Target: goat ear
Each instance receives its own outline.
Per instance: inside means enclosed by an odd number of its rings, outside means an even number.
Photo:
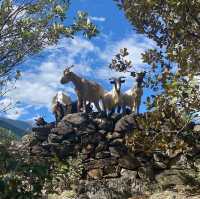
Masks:
[[[120,83],[125,83],[125,80],[120,80]]]

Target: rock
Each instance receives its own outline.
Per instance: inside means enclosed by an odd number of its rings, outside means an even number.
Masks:
[[[94,145],[90,144],[86,144],[88,145],[83,148],[82,149],[82,154],[89,154],[93,152],[94,150]]]
[[[88,162],[84,163],[84,166],[86,170],[89,170],[98,168],[102,168],[102,169],[106,167],[112,166],[113,165],[117,165],[117,159],[113,157],[109,157],[111,158],[107,158],[96,160],[91,160]]]
[[[129,153],[131,154],[124,155],[119,158],[118,162],[120,167],[126,169],[130,170],[134,170],[138,168],[139,166],[140,168],[140,163],[134,155],[135,154]]]
[[[113,132],[115,133],[112,133],[111,139],[115,139],[122,138],[124,136],[122,134],[118,132]]]
[[[194,164],[195,169],[196,168],[199,173],[200,171],[200,159],[195,159]]]
[[[44,156],[42,157],[49,156],[50,155],[48,151],[43,148],[42,146],[36,145],[32,147],[30,151],[32,155],[41,156],[41,157]]]
[[[97,124],[99,130],[104,130],[108,132],[111,131],[112,132],[114,127],[113,122],[109,120],[106,118],[102,119],[99,119],[95,120]]]
[[[52,129],[52,131],[50,132],[55,133],[59,135],[63,135],[70,134],[74,133],[74,129],[71,127],[59,127]]]
[[[39,127],[37,128],[33,128],[34,136],[35,134],[36,138],[42,141],[47,140],[49,133],[50,135],[51,128],[43,127]]]
[[[153,180],[154,178],[154,174],[153,170],[151,166],[147,166],[145,167],[139,167],[138,170],[138,175],[141,179],[146,180]]]
[[[153,166],[155,169],[166,169],[168,166],[163,162],[154,161]]]
[[[108,143],[105,141],[100,141],[96,147],[95,150],[96,153],[102,151],[106,150],[108,147]]]
[[[117,158],[122,156],[125,155],[126,152],[123,148],[114,146],[110,146],[109,149],[111,156],[116,157],[117,157]]]
[[[164,154],[160,151],[156,151],[158,152],[154,152],[153,157],[154,162],[153,160],[153,166],[157,169],[166,169],[167,167],[168,162],[169,164],[169,159],[167,155]]]
[[[50,134],[49,134],[48,138],[48,142],[51,143],[61,143],[63,138],[63,136],[62,135]]]
[[[111,146],[125,146],[123,145],[124,143],[124,139],[121,139],[120,138],[112,140],[109,144]]]
[[[163,188],[169,188],[173,186],[182,185],[186,185],[191,179],[191,178],[195,177],[195,173],[194,170],[190,169],[179,170],[175,169],[171,169],[169,170],[165,170],[159,174],[155,176],[155,178],[159,186]]]
[[[126,134],[131,132],[135,127],[135,124],[134,115],[130,114],[132,115],[127,115],[120,119],[115,125],[114,131],[117,132],[126,133]]]
[[[91,169],[93,170],[89,170],[87,173],[88,177],[92,179],[97,179],[95,180],[100,179],[103,177],[103,173],[102,169]]]
[[[102,134],[94,133],[96,134],[88,134],[81,136],[81,143],[84,144],[90,143],[93,144],[97,144],[101,141],[103,141],[104,137]]]
[[[85,185],[81,184],[81,187],[84,187],[84,189],[82,188],[82,192],[87,195],[90,199],[127,199],[134,196],[142,195],[142,193],[146,190],[145,186],[142,182],[142,181],[137,179],[137,173],[134,172],[136,171],[130,171],[126,170],[123,175],[119,178],[113,178],[101,180],[96,180],[90,181],[86,180],[85,179],[84,184]]]
[[[63,123],[69,123],[77,127],[84,126],[88,123],[88,117],[86,113],[72,113],[74,114],[69,114],[65,116],[62,120],[63,121],[65,122]]]
[[[97,153],[96,152],[95,158],[98,159],[102,159],[107,158],[111,156],[110,152],[106,151],[102,151]]]
[[[40,141],[33,135],[35,134],[27,134],[23,136],[22,139],[22,144],[25,146],[30,147],[35,145],[39,143]]]
[[[104,135],[106,135],[108,132],[105,130],[98,130],[98,133]]]
[[[154,193],[148,198],[151,199],[199,199],[200,197],[199,193],[198,195],[197,193],[195,197],[193,194],[189,195],[187,194],[189,193],[184,192],[186,193],[182,192],[172,191],[166,190],[168,191],[165,191]]]
[[[82,194],[80,195],[79,195],[77,199],[90,199],[86,194]]]
[[[193,129],[194,132],[200,132],[200,125],[195,125]]]
[[[186,156],[187,155],[182,154],[178,156],[172,159],[171,159],[169,164],[171,168],[176,169],[182,169],[191,168],[190,164]]]

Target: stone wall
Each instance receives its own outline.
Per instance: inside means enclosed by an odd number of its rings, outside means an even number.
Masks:
[[[37,128],[33,128],[33,134],[23,137],[23,145],[29,148],[31,154],[47,157],[51,156],[55,154],[62,159],[72,156],[76,157],[80,152],[84,168],[84,174],[77,191],[79,198],[104,199],[117,199],[130,198],[137,195],[148,195],[150,190],[164,189],[184,185],[188,185],[193,186],[192,183],[196,186],[200,179],[200,145],[190,148],[184,152],[180,152],[171,157],[159,151],[156,151],[147,155],[141,151],[136,153],[130,152],[126,145],[126,136],[138,129],[142,130],[143,127],[140,124],[138,119],[144,116],[136,116],[132,114],[123,117],[119,115],[115,115],[110,118],[102,118],[93,113],[89,115],[82,113],[66,115],[61,122],[56,127],[52,124]],[[200,133],[196,126],[196,134]]]

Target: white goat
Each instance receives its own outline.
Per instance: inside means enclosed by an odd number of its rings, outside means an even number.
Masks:
[[[118,78],[111,78],[109,79],[111,84],[113,84],[113,87],[111,91],[105,93],[104,96],[104,100],[103,98],[104,104],[104,111],[107,112],[105,113],[110,112],[111,115],[114,112],[116,107],[118,107],[121,103],[121,84],[125,82],[126,81],[121,79],[125,77],[120,77]]]
[[[74,66],[71,66],[64,70],[63,76],[61,79],[61,84],[65,84],[71,81],[74,84],[76,93],[78,98],[78,103],[77,108],[79,112],[81,109],[82,104],[83,106],[83,110],[86,111],[86,103],[88,100],[90,104],[91,103],[93,102],[99,112],[101,112],[102,111],[99,105],[100,100],[102,100],[103,103],[104,90],[99,84],[93,81],[90,81],[80,77],[71,71],[69,70]]]
[[[145,72],[141,72],[136,74],[136,84],[133,88],[128,90],[122,94],[121,95],[121,105],[123,109],[124,114],[127,106],[131,108],[131,111],[137,113],[135,114],[139,114],[139,110],[141,102],[141,100],[143,93],[143,87],[142,85],[145,74]],[[135,73],[133,72],[132,71],[131,76],[135,77]]]
[[[68,96],[61,91],[58,91],[56,95],[53,97],[52,102],[52,112],[54,113],[56,120],[56,122],[60,121],[66,114],[71,113],[72,106],[72,102],[69,96]]]

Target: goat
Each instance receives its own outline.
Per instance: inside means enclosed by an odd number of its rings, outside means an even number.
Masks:
[[[80,77],[70,70],[73,66],[66,68],[63,73],[63,76],[60,81],[62,83],[60,84],[65,84],[69,82],[71,82],[74,84],[76,93],[78,98],[78,101],[77,108],[79,112],[81,109],[81,104],[83,104],[83,111],[87,112],[86,111],[86,103],[88,100],[90,104],[91,103],[93,102],[99,112],[101,112],[102,111],[99,105],[100,100],[102,100],[103,103],[103,97],[105,92],[103,88],[97,83],[93,81],[87,80],[83,78]]]
[[[71,113],[72,109],[72,103],[70,97],[65,94],[61,91],[60,91],[53,97],[52,102],[52,112],[54,113],[56,120],[56,122],[60,121],[66,114]]]
[[[121,84],[125,82],[126,81],[121,78],[125,78],[124,77],[121,77],[117,78],[111,78],[109,79],[111,84],[113,84],[113,87],[111,91],[105,93],[103,101],[104,101],[104,110],[106,113],[110,111],[110,115],[112,115],[115,110],[115,108],[121,104]]]
[[[134,73],[136,72],[131,72],[131,76],[136,77],[136,86],[131,89],[130,89],[121,95],[121,100],[122,104],[121,104],[123,109],[123,113],[125,113],[126,109],[127,106],[131,108],[131,111],[137,113],[135,114],[139,114],[139,110],[141,102],[141,98],[143,94],[143,89],[142,85],[144,77],[146,72]]]

